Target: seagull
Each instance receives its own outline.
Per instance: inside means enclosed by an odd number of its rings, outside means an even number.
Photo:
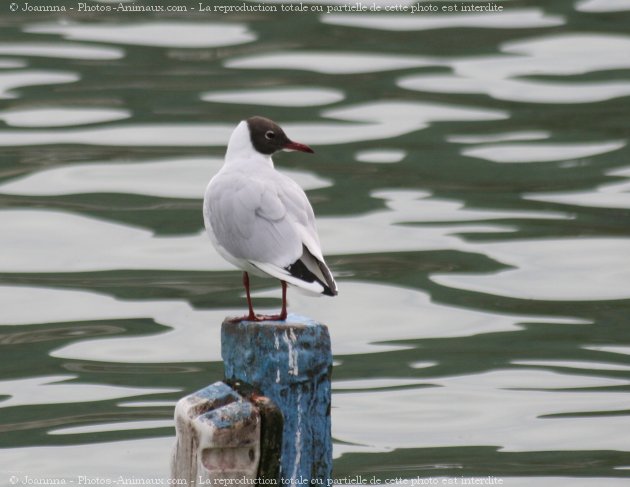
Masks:
[[[239,122],[229,140],[223,166],[209,182],[204,195],[203,213],[205,227],[212,243],[221,256],[242,271],[249,313],[232,321],[285,321],[287,317],[286,291],[288,283],[309,294],[333,296],[338,294],[337,285],[323,257],[315,222],[314,212],[303,189],[292,179],[276,170],[271,156],[280,150],[314,152],[309,146],[290,140],[279,125],[265,117],[255,116]],[[249,273],[255,275],[280,279],[282,291],[282,309],[278,315],[257,315],[254,311],[250,294]]]

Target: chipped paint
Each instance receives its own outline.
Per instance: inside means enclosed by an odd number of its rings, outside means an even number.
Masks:
[[[297,417],[297,424],[295,438],[294,449],[295,453],[294,468],[291,477],[293,485],[297,483],[297,482],[301,460],[302,444],[302,419],[303,415],[302,406],[302,396],[301,392],[298,392],[298,397],[297,402],[298,406]]]
[[[288,372],[290,375],[297,376],[299,373],[298,356],[298,350],[295,346],[296,340],[296,336],[293,328],[285,331],[283,335],[283,339],[287,346],[288,360]]]

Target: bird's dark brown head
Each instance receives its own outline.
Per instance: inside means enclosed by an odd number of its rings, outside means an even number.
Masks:
[[[309,146],[290,140],[280,126],[271,120],[260,116],[253,116],[246,120],[249,130],[252,144],[255,149],[262,154],[271,155],[281,150],[295,150],[312,153],[314,152]]]

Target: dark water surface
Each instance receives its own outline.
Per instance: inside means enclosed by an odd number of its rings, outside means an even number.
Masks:
[[[172,416],[175,400],[222,377],[218,330],[223,319],[244,309],[239,273],[215,254],[202,230],[201,199],[207,181],[219,167],[230,131],[243,118],[260,113],[281,123],[292,138],[315,147],[316,155],[280,154],[275,163],[307,189],[317,215],[324,252],[339,281],[340,297],[313,299],[290,292],[290,309],[330,325],[335,356],[333,414],[336,477],[418,478],[496,476],[508,485],[613,486],[630,483],[630,148],[630,2],[622,0],[497,1],[505,11],[491,14],[287,13],[200,13],[197,1],[134,2],[138,5],[185,6],[188,12],[78,12],[76,3],[49,0],[30,4],[75,7],[63,13],[11,11],[8,1],[0,7],[0,485],[31,478],[147,478],[166,474],[174,432]],[[256,302],[271,311],[279,306],[279,288],[271,281],[255,280]],[[110,2],[85,2],[92,6],[119,6]],[[433,1],[439,6],[462,3]]]

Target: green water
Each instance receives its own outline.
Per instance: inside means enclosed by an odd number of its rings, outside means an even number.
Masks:
[[[8,1],[0,9],[0,486],[12,478],[109,478],[166,475],[173,438],[172,412],[175,400],[222,377],[218,330],[223,317],[244,310],[240,273],[216,255],[202,229],[201,200],[206,182],[219,167],[231,129],[241,120],[256,113],[280,122],[291,138],[315,147],[316,154],[280,153],[274,162],[305,187],[316,212],[323,248],[341,288],[337,299],[313,299],[290,292],[290,309],[329,324],[335,358],[333,403],[334,477],[361,475],[382,479],[495,476],[508,485],[624,485],[630,475],[629,409],[630,333],[630,172],[628,143],[630,102],[630,7],[604,1],[499,2],[505,11],[493,15],[419,14],[220,13],[198,12],[199,2],[149,2],[188,8],[178,12],[78,12],[78,4],[50,0],[47,5],[67,6],[67,12],[11,11]],[[279,287],[271,281],[255,280],[256,307],[272,311],[280,306]]]

